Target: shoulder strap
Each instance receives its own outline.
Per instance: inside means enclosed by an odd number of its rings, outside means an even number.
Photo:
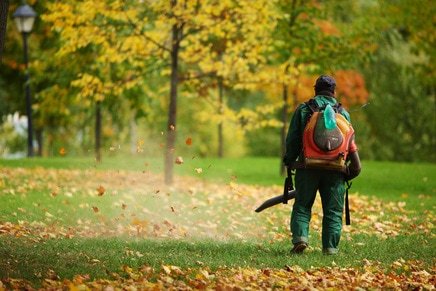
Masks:
[[[308,101],[306,102],[305,103],[311,111],[312,113],[317,112],[319,111],[319,107],[314,99],[313,98]]]
[[[337,113],[341,113],[341,112],[343,109],[343,107],[341,103],[338,102],[332,106],[336,114]]]
[[[317,112],[324,108],[325,108],[325,106],[319,107],[315,100],[313,98],[306,102],[305,103],[312,112],[312,113]],[[341,103],[337,102],[337,103],[332,106],[332,107],[336,113],[341,113],[341,112],[343,109],[343,107]]]
[[[306,102],[305,103],[309,108],[312,112],[312,113],[317,112],[318,112],[326,107],[327,106],[321,106],[320,108],[316,102],[313,98]],[[332,107],[336,113],[340,113],[343,109],[343,107],[341,103],[337,102],[337,103],[332,106]]]

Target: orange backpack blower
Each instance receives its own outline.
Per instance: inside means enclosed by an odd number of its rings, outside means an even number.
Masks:
[[[334,109],[334,118],[337,124],[331,129],[327,128],[325,120],[327,117],[326,107],[318,107],[313,99],[306,103],[312,112],[305,127],[303,135],[303,167],[308,168],[325,169],[341,171],[345,171],[346,167],[346,161],[354,135],[354,130],[350,122],[348,122],[344,116],[339,113],[342,108],[340,102],[331,107]]]

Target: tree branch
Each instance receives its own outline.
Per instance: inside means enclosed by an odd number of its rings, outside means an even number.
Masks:
[[[200,73],[196,75],[192,76],[190,75],[186,76],[182,76],[180,77],[180,81],[186,81],[190,80],[199,79],[210,77],[212,77],[216,76],[216,71],[210,71],[212,72],[208,72]]]
[[[135,33],[135,35],[138,35],[144,37],[145,39],[146,40],[151,42],[159,48],[165,51],[170,52],[171,52],[171,50],[153,39],[145,34],[146,33],[140,33],[142,34]],[[135,32],[138,28],[138,27],[137,23],[132,20],[131,18],[127,17],[127,19],[130,25],[133,27],[133,28]],[[123,6],[126,7],[126,5]]]

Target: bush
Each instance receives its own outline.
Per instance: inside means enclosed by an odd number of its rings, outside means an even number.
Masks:
[[[281,153],[280,144],[281,144],[280,137],[280,128],[262,128],[260,129],[251,131],[246,133],[247,149],[249,155],[254,156],[264,156],[279,157]]]
[[[4,120],[0,126],[0,136],[2,137],[0,140],[0,156],[8,156],[12,154],[24,154],[26,149],[26,138],[27,122],[27,118],[23,116],[19,117],[18,112],[13,115],[8,115]]]

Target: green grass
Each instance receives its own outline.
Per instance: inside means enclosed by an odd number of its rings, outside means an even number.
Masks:
[[[360,176],[354,180],[350,193],[357,193],[382,199],[386,201],[405,201],[408,209],[422,211],[427,209],[434,210],[436,203],[436,164],[415,164],[387,162],[363,161],[363,169]],[[230,158],[222,159],[213,158],[203,159],[198,158],[190,159],[185,158],[185,164],[173,166],[177,175],[190,175],[207,181],[227,183],[235,180],[239,183],[266,185],[282,185],[283,177],[279,175],[279,160],[275,158],[257,158],[248,157],[235,159]],[[155,172],[162,172],[162,158],[134,156],[114,156],[112,157],[105,157],[101,163],[96,163],[92,158],[80,157],[36,158],[29,159],[9,160],[0,159],[0,167],[9,167],[69,169],[126,170],[137,172],[148,170]],[[26,203],[22,197],[0,197],[0,204],[9,205],[9,208],[17,208]],[[198,174],[193,169],[202,168],[204,173]],[[49,206],[52,201],[38,201]],[[35,201],[38,193],[34,193]],[[0,206],[0,219],[2,210]]]
[[[352,192],[393,200],[404,200],[406,195],[416,201],[419,194],[436,196],[436,164],[419,164],[392,162],[362,161],[362,171],[359,177],[353,181]],[[223,159],[213,158],[199,159],[201,158],[186,158],[183,165],[173,165],[176,175],[186,175],[195,176],[208,181],[227,182],[236,178],[238,183],[265,185],[282,185],[283,177],[279,175],[280,161],[276,158],[247,157],[243,158],[227,158]],[[101,163],[96,163],[92,158],[78,157],[36,158],[28,159],[8,160],[0,159],[0,167],[19,167],[32,168],[39,167],[59,169],[81,169],[122,170],[139,171],[150,170],[154,172],[163,172],[163,158],[135,156],[114,156],[112,157],[105,157]],[[200,175],[195,173],[194,168],[202,168],[204,172]]]
[[[202,177],[208,180],[221,181],[225,181],[234,175],[242,183],[268,185],[280,183],[282,179],[279,174],[280,160],[272,158],[227,158],[223,159],[215,158],[209,158],[185,157],[182,165],[174,165],[175,173],[181,175],[194,175],[198,177],[193,169],[198,168],[203,168]],[[60,157],[46,158],[14,159],[8,160],[0,159],[0,166],[9,167],[16,167],[33,168],[38,167],[58,169],[81,169],[122,170],[138,171],[151,170],[154,172],[163,172],[163,157],[153,157],[125,155],[104,157],[101,163],[97,163],[92,157]]]
[[[382,241],[374,236],[360,235],[354,237],[352,241],[342,242],[341,251],[337,256],[324,256],[319,249],[308,250],[305,255],[289,255],[289,243],[285,241],[270,243],[257,243],[236,241],[226,242],[218,242],[206,240],[198,241],[163,240],[137,240],[117,238],[73,239],[53,239],[35,244],[22,239],[12,238],[4,238],[0,252],[0,278],[8,275],[36,282],[39,276],[44,276],[51,268],[62,278],[71,278],[77,274],[88,274],[93,278],[107,278],[110,273],[120,273],[123,265],[139,268],[145,265],[158,269],[163,265],[174,265],[184,268],[198,268],[202,266],[207,266],[213,270],[223,266],[230,267],[280,268],[297,265],[305,269],[336,265],[343,267],[363,267],[364,259],[371,260],[385,270],[389,270],[393,262],[401,258],[408,260],[421,260],[424,268],[428,269],[433,266],[436,253],[434,246],[435,240],[416,235],[391,238]],[[313,238],[315,244],[319,244],[319,238]]]
[[[362,259],[380,262],[382,267],[388,269],[393,262],[401,258],[408,260],[418,260],[423,262],[423,268],[430,269],[435,263],[436,243],[433,227],[429,234],[414,233],[383,239],[374,235],[344,235],[340,246],[341,250],[338,256],[322,256],[320,248],[320,238],[318,233],[312,232],[311,244],[314,248],[302,256],[289,256],[290,243],[286,240],[272,241],[233,241],[145,239],[141,240],[125,237],[109,237],[61,239],[51,239],[35,242],[28,238],[20,238],[2,235],[0,239],[0,279],[10,277],[29,279],[36,284],[51,268],[62,278],[71,278],[76,274],[89,274],[94,278],[107,278],[109,272],[120,272],[122,265],[137,267],[148,265],[158,268],[163,264],[197,268],[204,265],[213,269],[222,266],[235,267],[282,268],[286,265],[298,265],[304,268],[328,266],[335,264],[342,267],[362,267]],[[413,164],[386,162],[363,161],[363,170],[360,176],[354,181],[351,193],[376,197],[387,201],[406,201],[406,208],[418,216],[427,211],[434,212],[436,197],[436,164]],[[279,174],[279,159],[269,158],[213,159],[185,159],[184,165],[174,165],[178,175],[191,175],[207,181],[219,181],[225,183],[235,179],[240,183],[267,185],[281,185],[283,178]],[[103,162],[97,164],[90,158],[39,158],[15,160],[0,160],[0,167],[51,168],[113,170],[128,170],[136,172],[147,170],[158,172],[162,170],[162,162],[160,158],[141,158],[124,156],[105,158]],[[60,218],[64,226],[73,225],[77,218],[93,218],[92,212],[87,212],[90,217],[83,217],[81,212],[70,212],[78,207],[79,201],[73,201],[69,204],[55,203],[46,192],[43,196],[40,189],[34,189],[25,196],[19,195],[0,194],[0,221],[43,220],[44,211],[30,211],[13,215],[11,209],[23,208],[28,209],[42,207]],[[6,187],[12,183],[19,185],[19,181],[3,181]],[[202,175],[195,173],[194,168],[203,168]],[[110,198],[100,197],[100,202]],[[70,214],[62,216],[63,212]]]

